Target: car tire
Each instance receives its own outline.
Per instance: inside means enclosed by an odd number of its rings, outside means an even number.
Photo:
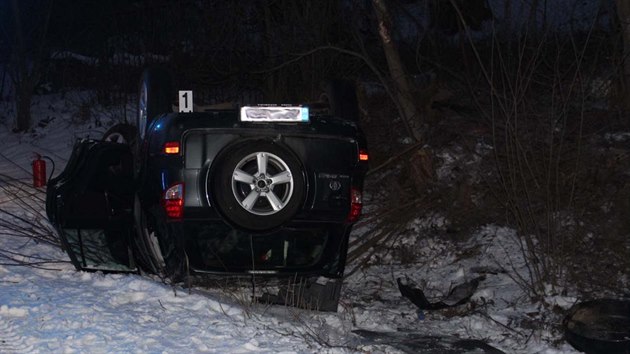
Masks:
[[[146,210],[141,206],[137,197],[134,205],[134,209],[136,217],[136,236],[134,246],[139,257],[140,267],[147,272],[167,277],[174,282],[178,282],[182,280],[187,273],[186,262],[186,256],[183,251],[183,247],[178,242],[183,241],[183,236],[182,232],[177,232],[173,229],[181,226],[181,224],[169,225],[166,222],[166,216],[162,208],[156,205]]]
[[[137,130],[135,126],[124,123],[113,125],[109,130],[107,130],[103,136],[102,141],[111,142],[130,145],[134,146],[137,135]]]
[[[136,233],[133,239],[134,254],[136,255],[136,260],[141,269],[148,273],[160,275],[164,274],[164,263],[160,253],[157,253],[154,244],[157,230],[155,220],[142,206],[137,195],[134,198],[134,215],[135,229]]]
[[[251,140],[229,149],[223,154],[209,181],[210,194],[221,214],[234,226],[250,231],[266,231],[280,226],[292,218],[304,202],[305,179],[299,160],[288,150],[271,141]]]
[[[356,86],[354,82],[348,80],[336,79],[326,82],[325,95],[328,101],[330,114],[339,118],[350,121],[357,122],[359,118],[359,114],[358,101],[356,93]]]
[[[139,87],[138,110],[136,124],[138,133],[139,141],[143,140],[146,132],[152,121],[159,115],[172,112],[172,102],[173,92],[171,76],[165,69],[159,68],[148,68],[143,73],[140,82]]]

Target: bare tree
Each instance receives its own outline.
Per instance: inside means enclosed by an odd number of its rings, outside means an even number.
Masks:
[[[406,123],[415,141],[422,141],[422,122],[420,114],[413,101],[410,84],[397,47],[392,37],[392,23],[390,14],[385,0],[372,0],[377,18],[379,29],[379,35],[387,62],[390,75],[395,88],[395,96],[396,104],[403,115],[403,119]]]
[[[41,23],[24,24],[25,3],[12,0],[11,7],[13,18],[13,48],[10,61],[11,75],[15,91],[15,100],[17,112],[15,130],[20,131],[27,131],[31,125],[31,116],[30,107],[33,93],[41,77],[46,56],[44,52],[52,7],[52,0],[42,5],[38,4],[30,4],[42,11]],[[29,14],[30,20],[38,20],[30,10]]]
[[[616,0],[618,18],[621,25],[623,44],[622,66],[623,74],[621,82],[622,86],[622,92],[621,96],[622,102],[622,106],[626,109],[630,109],[630,1],[626,0]]]

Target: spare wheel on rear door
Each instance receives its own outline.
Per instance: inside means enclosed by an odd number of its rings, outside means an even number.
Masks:
[[[207,182],[211,198],[217,208],[226,219],[235,226],[254,231],[268,230],[282,225],[294,216],[304,201],[305,178],[300,162],[289,150],[274,142],[263,140],[249,140],[238,144],[226,150],[221,156],[210,174]]]

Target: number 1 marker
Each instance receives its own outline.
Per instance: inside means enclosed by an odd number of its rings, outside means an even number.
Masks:
[[[180,90],[179,93],[179,112],[193,112],[193,91],[189,90],[188,91]]]

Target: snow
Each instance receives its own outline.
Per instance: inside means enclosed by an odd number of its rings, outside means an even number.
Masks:
[[[404,263],[393,257],[377,256],[347,278],[338,313],[324,313],[251,303],[248,285],[237,291],[222,289],[184,289],[148,276],[76,272],[62,250],[33,236],[49,234],[52,230],[43,217],[44,190],[31,188],[30,165],[34,152],[49,156],[56,163],[55,176],[67,162],[74,139],[84,137],[98,138],[112,124],[125,118],[115,113],[126,110],[91,106],[92,118],[79,123],[72,120],[85,96],[56,94],[36,97],[33,107],[33,122],[44,122],[30,133],[16,134],[10,132],[14,112],[8,102],[0,102],[0,162],[0,209],[39,226],[35,229],[25,221],[3,214],[0,229],[0,352],[17,353],[346,353],[364,352],[387,353],[416,352],[395,342],[425,336],[482,340],[508,353],[575,353],[572,347],[563,341],[558,330],[562,317],[549,309],[555,306],[565,310],[578,300],[571,294],[559,294],[549,288],[545,303],[529,300],[517,279],[529,276],[515,230],[492,224],[480,228],[459,248],[445,231],[446,218],[438,214],[421,216],[399,235],[394,246],[419,255],[420,262]],[[396,278],[407,279],[425,292],[430,300],[446,296],[452,287],[483,274],[485,278],[468,304],[442,311],[421,311],[399,294]],[[355,330],[382,331],[389,342],[360,336]],[[445,152],[442,159],[457,162],[457,156]],[[8,227],[11,223],[22,227],[23,234]],[[38,263],[33,266],[18,265],[16,261]],[[358,232],[371,229],[372,225],[363,225]],[[448,173],[448,165],[439,170]]]

